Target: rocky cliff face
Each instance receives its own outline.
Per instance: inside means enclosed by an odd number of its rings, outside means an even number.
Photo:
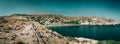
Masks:
[[[20,20],[12,19],[9,17],[3,17],[5,18],[1,17],[0,18],[0,44],[95,44],[98,42],[95,40],[81,39],[73,39],[75,40],[64,37],[61,35],[57,33],[47,29],[48,28],[46,28],[42,26],[37,22],[32,21]]]

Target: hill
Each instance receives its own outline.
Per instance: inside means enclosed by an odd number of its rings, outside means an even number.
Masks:
[[[50,30],[49,30],[37,22],[33,21],[29,21],[19,20],[12,19],[8,17],[3,17],[5,18],[1,18],[0,23],[0,44],[84,44],[82,43],[87,44],[95,44],[98,42],[95,40],[87,39],[83,38],[85,39],[78,39],[67,37],[65,37],[57,33]]]

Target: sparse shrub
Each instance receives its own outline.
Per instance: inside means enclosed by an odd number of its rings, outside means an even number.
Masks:
[[[2,23],[8,23],[8,21],[6,20],[2,20]]]
[[[24,44],[26,43],[21,42],[17,42],[17,44]]]
[[[89,24],[93,21],[90,19],[88,19]]]
[[[50,20],[50,23],[53,23],[54,21],[55,20]]]
[[[118,41],[110,40],[106,40],[104,41],[99,41],[98,44],[120,44],[120,42]]]
[[[71,20],[70,22],[74,24],[79,24],[79,20]]]

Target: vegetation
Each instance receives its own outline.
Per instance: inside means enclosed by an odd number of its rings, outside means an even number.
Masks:
[[[35,19],[35,17],[33,16],[31,16],[31,19]]]
[[[16,15],[17,16],[27,16],[27,14],[12,14],[12,16]]]
[[[90,19],[88,19],[89,24],[93,21]]]
[[[8,21],[6,20],[1,20],[2,23],[8,23]]]
[[[65,36],[71,40],[77,40],[73,37],[67,36]]]
[[[50,23],[53,23],[54,21],[55,20],[50,20]]]
[[[79,20],[71,20],[70,22],[74,24],[79,24]]]
[[[120,44],[120,42],[118,41],[110,40],[106,40],[104,41],[99,41],[98,44]]]
[[[78,42],[81,42],[78,40],[74,38],[76,37],[66,36],[65,37],[69,38],[70,42],[72,40],[74,40]]]

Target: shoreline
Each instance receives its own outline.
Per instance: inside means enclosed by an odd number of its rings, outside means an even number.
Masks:
[[[57,25],[44,25],[42,26],[48,27],[61,26],[89,26],[87,25],[96,26],[101,26],[114,25],[120,25],[120,22],[116,23],[112,23],[100,24],[65,24],[61,25],[63,24]]]

